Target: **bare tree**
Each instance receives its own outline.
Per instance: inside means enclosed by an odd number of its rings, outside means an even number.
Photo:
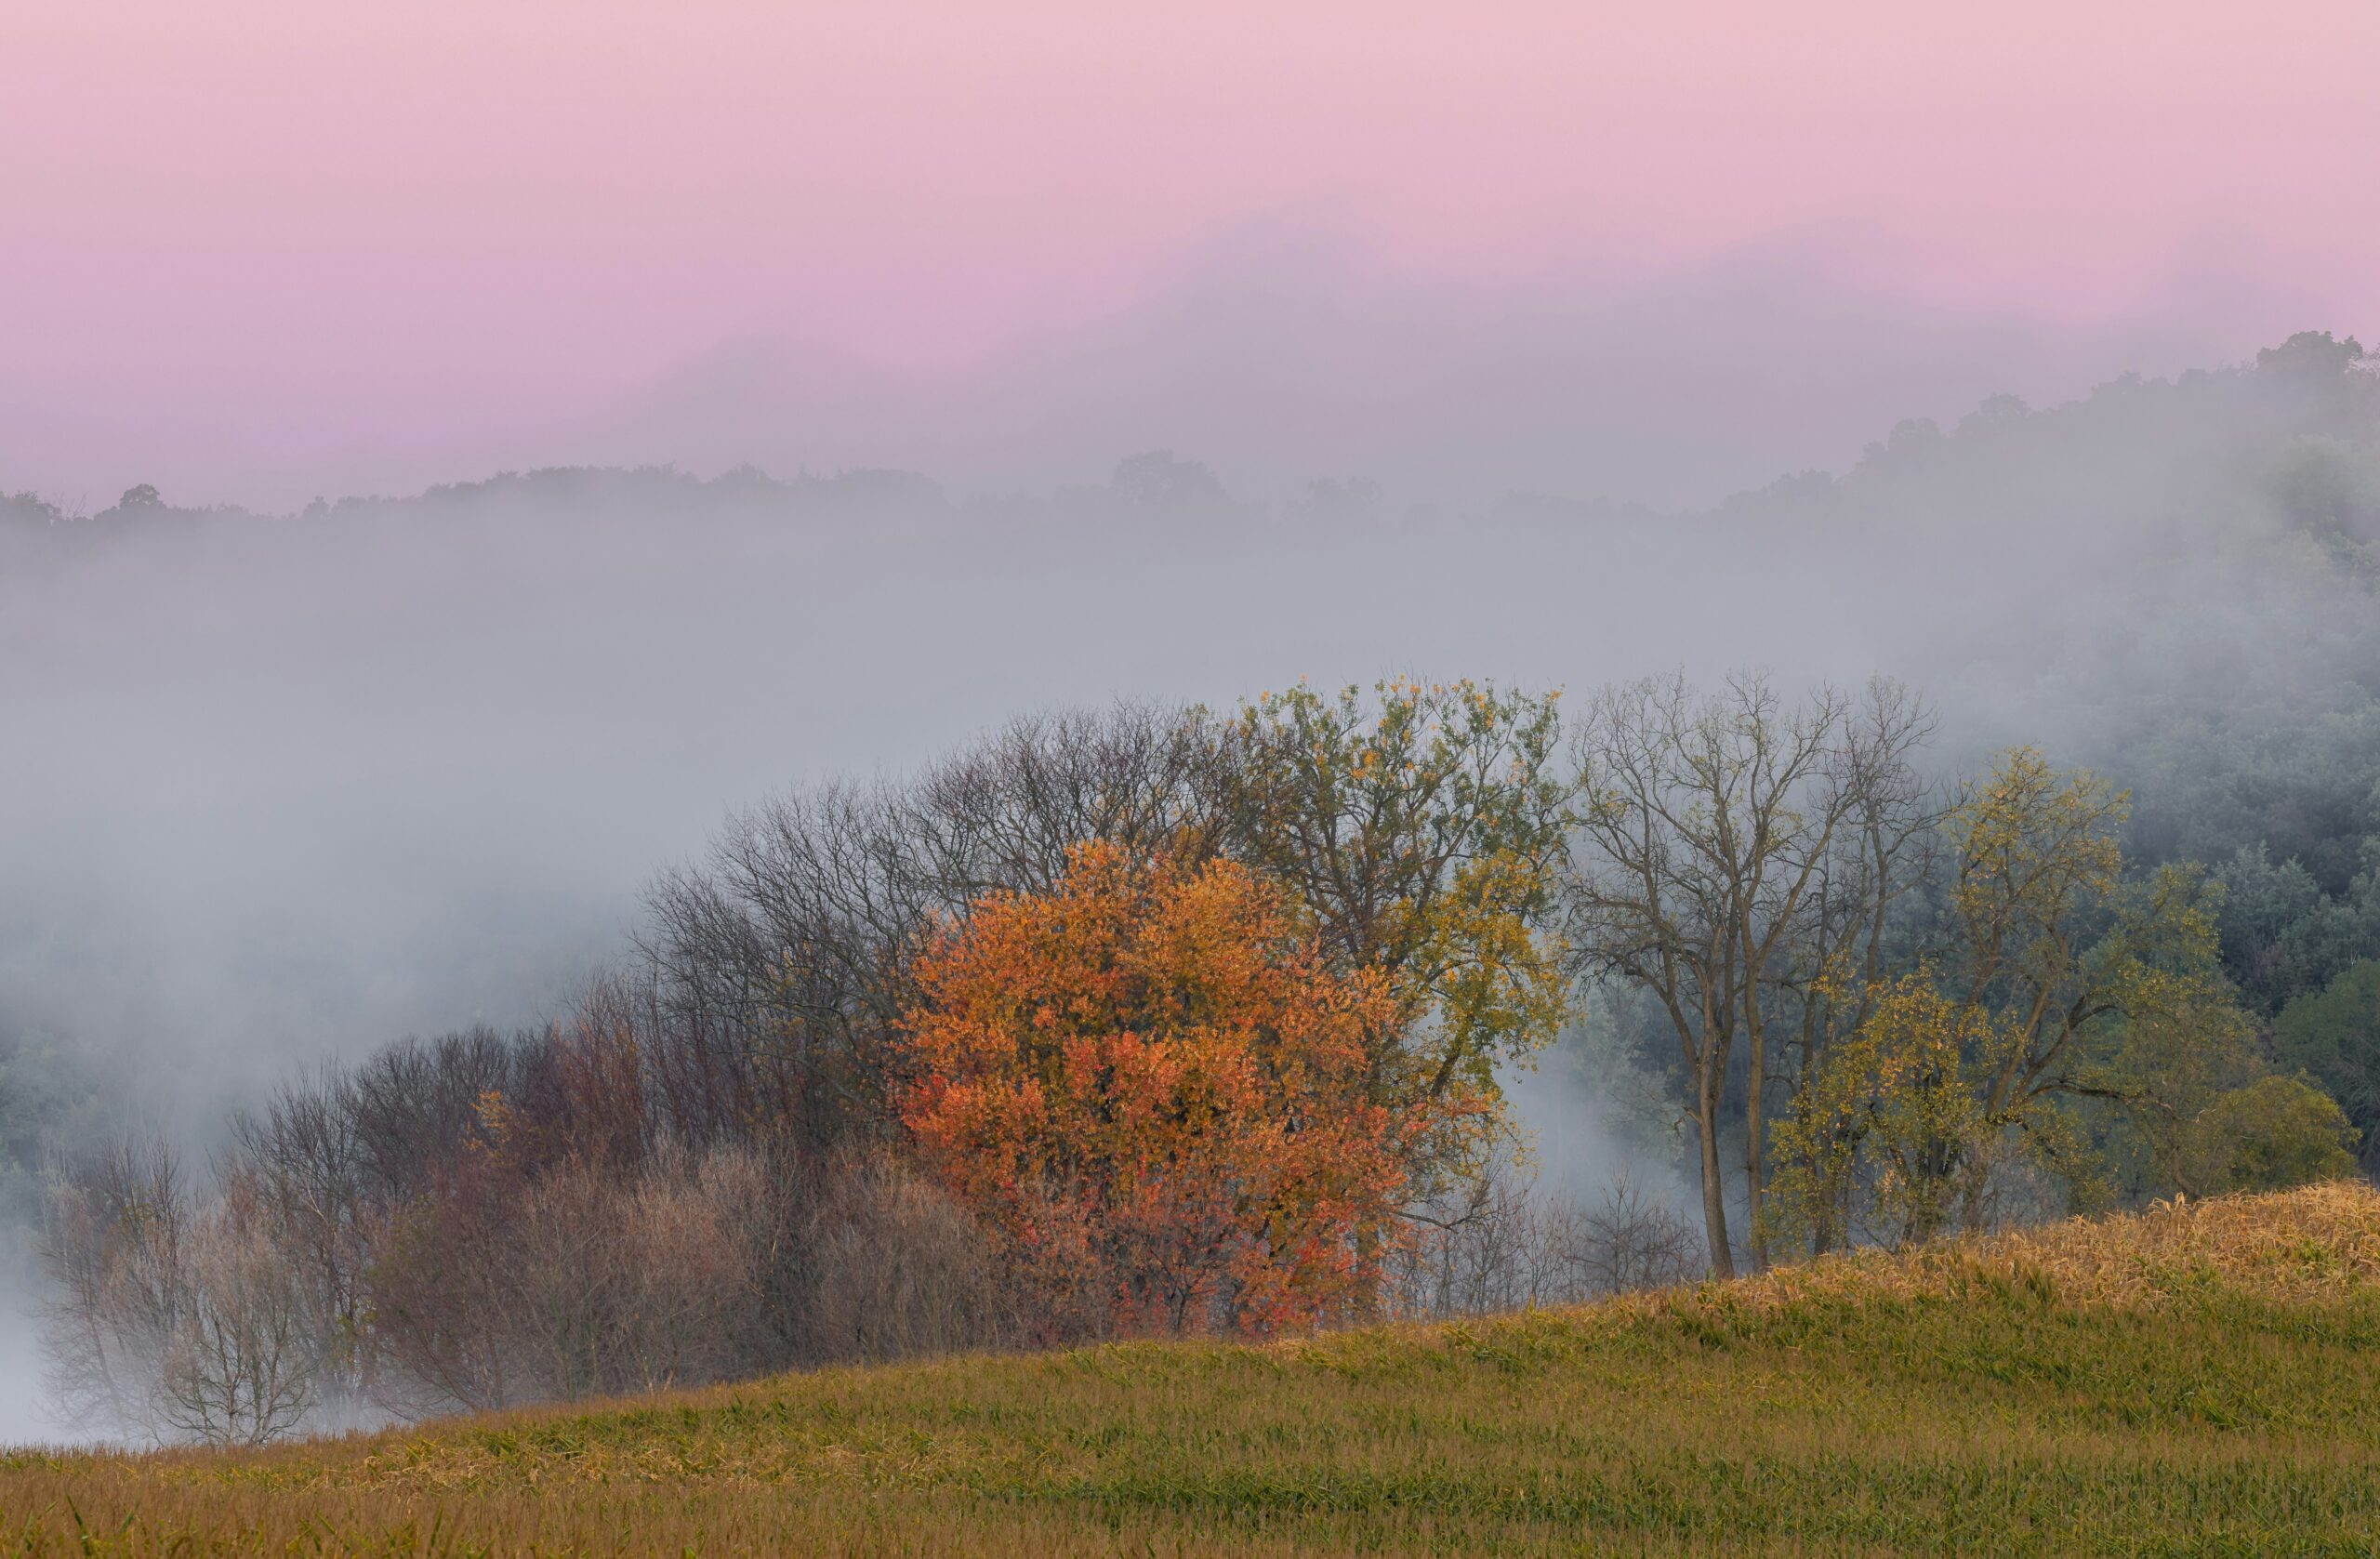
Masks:
[[[375,1216],[369,1273],[374,1347],[381,1367],[371,1382],[375,1399],[390,1412],[408,1417],[454,1408],[483,1410],[512,1405],[539,1394],[516,1358],[510,1307],[517,1302],[517,1224],[524,1181],[513,1165],[476,1143],[427,1169],[421,1188]]]
[[[1765,1112],[1779,992],[1828,990],[1829,955],[1848,924],[1880,926],[1885,905],[1908,882],[1890,864],[1863,879],[1843,872],[1844,840],[1871,824],[1887,841],[1902,832],[1911,755],[1932,729],[1929,715],[1905,690],[1879,681],[1858,701],[1824,687],[1792,707],[1759,676],[1739,675],[1708,697],[1677,676],[1606,689],[1593,703],[1575,743],[1584,795],[1568,892],[1570,939],[1582,973],[1631,983],[1654,997],[1672,1029],[1698,1140],[1703,1214],[1712,1271],[1734,1273],[1721,1141],[1733,1064],[1742,1060],[1743,1170],[1752,1262],[1765,1263]]]
[[[215,1446],[261,1445],[295,1430],[316,1402],[320,1357],[309,1277],[276,1241],[253,1187],[235,1181],[220,1202],[199,1220],[188,1250],[187,1296],[161,1362],[160,1400],[163,1421],[190,1437]]]
[[[189,1280],[190,1206],[179,1163],[162,1140],[125,1137],[57,1162],[38,1251],[56,1296],[43,1309],[43,1341],[51,1395],[70,1422],[113,1433],[156,1439],[165,1431],[161,1388],[166,1360],[191,1301]]]
[[[991,889],[1046,891],[1064,874],[1069,848],[1091,839],[1110,842],[1137,857],[1161,852],[1197,857],[1219,846],[1226,803],[1218,763],[1222,735],[1199,711],[1121,702],[1103,711],[1067,710],[1023,717],[976,746],[929,767],[913,788],[908,808],[927,880],[938,899],[959,904]]]
[[[618,1258],[627,1320],[615,1380],[640,1389],[714,1381],[778,1366],[782,1361],[755,1350],[751,1336],[767,1250],[785,1220],[774,1208],[785,1196],[760,1152],[747,1145],[718,1145],[697,1155],[674,1145],[649,1160],[620,1208]]]
[[[817,1151],[880,1129],[896,1052],[890,1037],[908,994],[906,971],[938,917],[960,916],[986,891],[1046,889],[1061,873],[1069,846],[1106,839],[1132,852],[1213,849],[1221,819],[1216,735],[1194,711],[1123,703],[1104,711],[1030,715],[902,783],[834,783],[769,801],[734,818],[701,865],[663,875],[648,892],[648,927],[641,942],[648,975],[654,1068],[677,1130],[688,1134],[747,1130],[765,1118]]]
[[[456,1158],[481,1125],[483,1102],[492,1095],[521,1101],[551,1086],[540,1074],[548,1064],[543,1033],[506,1035],[482,1027],[427,1039],[408,1038],[374,1053],[348,1077],[345,1108],[350,1113],[369,1196],[377,1201],[397,1205],[422,1194]]]
[[[370,1364],[366,1281],[374,1199],[369,1165],[359,1129],[356,1092],[344,1071],[327,1067],[276,1090],[259,1113],[234,1116],[220,1175],[248,1199],[253,1235],[270,1241],[301,1290],[313,1375],[325,1400],[343,1406],[363,1401]]]

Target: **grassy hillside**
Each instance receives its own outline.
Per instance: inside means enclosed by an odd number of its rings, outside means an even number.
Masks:
[[[0,1460],[0,1547],[27,1552],[1170,1554],[1180,1552],[1846,1552],[2370,1553],[2380,1551],[2380,1193],[2341,1186],[2202,1203],[1895,1257],[1836,1259],[1756,1279],[1471,1325],[1382,1328],[1264,1346],[1154,1344],[816,1374],[692,1394],[467,1420],[248,1455],[20,1455]]]

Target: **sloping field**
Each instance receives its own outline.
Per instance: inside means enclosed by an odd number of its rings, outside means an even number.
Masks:
[[[246,1455],[16,1456],[0,1460],[0,1548],[33,1553],[668,1553],[1070,1554],[1277,1553],[2380,1553],[2380,1193],[2334,1186],[2177,1207],[1892,1257],[1831,1260],[1751,1280],[1470,1325],[1382,1328],[1263,1346],[1141,1343],[1052,1355],[829,1372],[677,1396],[507,1415]]]

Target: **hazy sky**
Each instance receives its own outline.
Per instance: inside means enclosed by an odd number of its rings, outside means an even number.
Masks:
[[[1842,282],[1945,314],[2090,332],[2151,313],[2198,326],[2190,350],[2244,352],[2291,328],[2361,324],[2380,271],[2380,7],[2364,1],[1746,5],[958,4],[782,5],[743,0],[0,0],[0,483],[102,501],[144,474],[197,497],[284,501],[304,484],[450,475],[606,446],[570,433],[618,426],[624,407],[739,341],[785,342],[827,381],[883,374],[926,387],[1162,297],[1250,222],[1316,222],[1355,238],[1371,269],[1490,298],[1505,287],[1608,304],[1747,245],[1787,244]],[[753,453],[831,461],[901,443],[881,434]]]

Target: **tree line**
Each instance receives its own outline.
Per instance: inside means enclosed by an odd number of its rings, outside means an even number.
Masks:
[[[834,783],[766,800],[733,820],[702,860],[654,880],[636,947],[552,1025],[413,1040],[288,1082],[238,1120],[202,1175],[151,1141],[86,1143],[54,1166],[44,1235],[53,1382],[73,1409],[116,1432],[249,1442],[311,1426],[734,1378],[824,1362],[1178,1333],[1243,1333],[1550,1301],[2153,1197],[2287,1183],[2353,1171],[2359,1131],[2328,1088],[2380,1049],[2347,988],[2333,1016],[2275,1025],[2226,967],[2222,881],[2195,864],[2126,860],[2124,793],[2025,748],[1944,778],[1933,713],[1896,683],[1793,696],[1749,674],[1707,690],[1671,677],[1600,689],[1566,720],[1561,698],[1467,682],[1266,693],[1227,712],[1134,705],[1026,717],[902,780]],[[1604,1048],[1657,1082],[1697,1196],[1684,1216],[1635,1185],[1579,1204],[1530,1190],[1505,1085],[1556,1043]]]

